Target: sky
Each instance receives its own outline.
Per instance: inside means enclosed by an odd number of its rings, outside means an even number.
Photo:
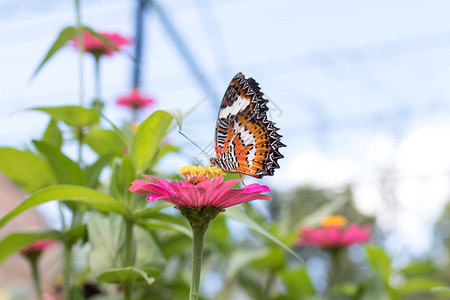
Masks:
[[[450,25],[448,1],[387,0],[369,1],[346,0],[342,1],[284,0],[275,2],[258,0],[230,1],[172,0],[159,2],[220,99],[232,77],[239,71],[257,80],[265,93],[271,98],[270,116],[280,129],[286,148],[281,149],[285,157],[280,162],[281,167],[272,178],[264,178],[263,183],[285,191],[303,183],[338,191],[350,183],[354,189],[356,205],[365,213],[379,215],[379,226],[387,232],[393,232],[387,242],[392,253],[400,254],[406,249],[416,256],[431,251],[432,239],[431,226],[449,198],[450,150],[449,86],[450,78]],[[2,145],[25,147],[31,138],[38,138],[48,122],[46,115],[25,110],[32,106],[78,104],[78,77],[77,52],[69,47],[59,52],[30,83],[30,77],[61,29],[75,22],[73,3],[69,1],[0,1],[0,136]],[[180,108],[183,112],[200,103],[197,109],[184,120],[182,131],[204,148],[212,142],[219,100],[201,89],[155,12],[150,9],[146,14],[144,55],[142,71],[142,90],[158,101],[156,109]],[[134,31],[134,1],[91,0],[81,2],[83,22],[97,31],[115,31],[131,37]],[[130,91],[132,66],[130,55],[122,54],[106,58],[102,63],[102,92],[107,103],[106,114],[119,124],[129,119],[130,115],[114,105],[114,100]],[[184,145],[183,154],[163,161],[161,167],[173,170],[199,156],[199,151],[176,132],[168,137],[173,143]],[[85,57],[85,71],[86,103],[93,95],[93,61]]]

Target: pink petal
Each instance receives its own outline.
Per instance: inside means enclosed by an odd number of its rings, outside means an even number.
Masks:
[[[262,185],[256,184],[258,183],[252,183],[254,184],[247,185],[247,186],[243,188],[245,194],[246,193],[258,193],[271,192],[271,190],[268,186]]]
[[[206,181],[199,184],[203,186],[207,189],[210,189],[215,188],[212,192],[211,198],[215,199],[219,199],[220,198],[225,194],[229,192],[234,185],[243,180],[243,178],[225,181],[223,177],[219,177],[212,179],[213,184],[211,186],[211,181]],[[211,205],[213,205],[212,202]],[[219,184],[214,184],[217,183]]]
[[[165,194],[167,193],[166,189],[165,189],[158,185],[147,180],[137,180],[133,181],[131,186],[129,189],[130,192],[143,194],[147,193],[152,194]]]
[[[218,208],[224,208],[250,201],[258,199],[271,201],[272,197],[262,193],[271,191],[268,187],[257,184],[252,184],[240,189],[231,189],[235,184],[243,180],[243,178],[228,181],[224,181],[223,177],[218,177],[203,181],[198,184],[194,184],[184,181],[177,182],[158,179],[148,175],[144,175],[153,181],[143,180],[135,180],[129,190],[138,193],[148,193],[147,200],[152,201],[159,199],[169,202],[177,206],[199,207],[210,206],[214,206]]]
[[[188,191],[190,202],[191,200],[192,206],[197,207],[202,207],[206,205],[202,202],[203,195],[204,195],[206,191],[203,187],[197,186],[196,187],[186,188],[187,192]]]
[[[219,185],[223,182],[223,177],[216,177],[218,178],[214,178],[208,183],[210,184],[204,184],[200,183],[199,185],[206,191],[202,194],[202,196],[200,200],[203,206],[209,206],[213,205],[213,200],[214,200],[219,189]]]
[[[217,198],[216,205],[224,208],[258,199],[263,200],[271,201],[272,197],[264,194],[260,194],[259,190],[260,191],[271,191],[268,187],[257,184],[252,184],[241,189],[236,189],[230,190],[226,193]],[[252,192],[256,190],[258,192]]]

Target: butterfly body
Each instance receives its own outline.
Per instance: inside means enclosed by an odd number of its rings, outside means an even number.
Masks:
[[[219,167],[226,172],[238,173],[258,178],[268,175],[273,175],[274,169],[279,168],[277,160],[284,157],[279,151],[279,147],[286,147],[280,140],[282,136],[277,133],[278,129],[272,121],[268,120],[267,113],[268,110],[267,105],[268,100],[264,99],[264,95],[260,90],[258,83],[252,78],[246,79],[242,73],[238,73],[232,80],[224,95],[219,112],[216,126],[215,143],[216,157],[211,159],[211,166]]]

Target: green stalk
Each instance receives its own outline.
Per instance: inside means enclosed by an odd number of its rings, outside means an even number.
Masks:
[[[101,112],[103,108],[104,104],[102,100],[101,90],[101,86],[100,65],[100,61],[102,54],[101,52],[97,53],[93,53],[95,64],[95,75],[95,96],[91,106],[99,112]]]
[[[80,127],[79,126],[77,134],[78,144],[78,164],[81,165],[82,161],[82,150],[84,138],[84,134],[83,129],[84,128]]]
[[[133,221],[127,220],[126,221],[125,226],[126,224],[125,246],[125,262],[126,266],[132,266],[132,239],[133,225],[134,225]],[[132,286],[132,280],[126,280],[124,283],[124,292],[125,300],[131,300]]]
[[[63,267],[64,283],[63,291],[64,295],[63,299],[68,300],[70,300],[70,292],[71,282],[70,278],[71,272],[72,250],[72,245],[69,243],[65,243],[64,248],[64,263]]]
[[[336,290],[333,290],[334,287],[344,282],[344,267],[345,265],[343,260],[345,252],[346,252],[346,248],[336,248],[334,249],[330,249],[329,252],[331,260],[331,263],[329,275],[329,282],[328,291],[331,298],[336,299],[341,299],[342,295],[336,294]]]
[[[139,108],[137,107],[132,107],[132,123],[137,122],[138,118],[138,116]]]
[[[197,300],[199,296],[199,292],[201,273],[202,260],[203,256],[204,238],[208,227],[211,220],[215,218],[223,209],[211,206],[207,206],[202,208],[182,207],[178,207],[181,213],[189,222],[192,228],[193,232],[192,268],[192,270],[189,300]]]
[[[62,230],[64,233],[67,229],[66,221],[64,215],[62,208],[62,204],[59,200],[58,202],[58,209],[60,216],[62,228]]]
[[[28,259],[31,265],[32,269],[32,273],[35,290],[39,300],[42,300],[42,290],[41,290],[39,274],[38,267],[38,259],[40,255],[40,251],[35,253],[31,253],[26,256]]]
[[[95,62],[95,99],[99,101],[101,98],[101,91],[100,72],[100,56],[94,56]]]
[[[269,295],[272,287],[272,285],[276,277],[274,276],[276,275],[274,270],[270,270],[268,276],[267,280],[265,285],[264,292],[265,295]]]
[[[193,241],[192,264],[192,270],[190,290],[189,300],[197,300],[199,296],[199,292],[201,273],[202,260],[203,256],[204,239],[208,226],[192,226],[193,234]]]
[[[84,66],[83,62],[84,42],[82,36],[82,26],[81,19],[80,4],[80,0],[75,0],[76,18],[76,29],[77,41],[79,53],[79,98],[80,106],[84,106]]]

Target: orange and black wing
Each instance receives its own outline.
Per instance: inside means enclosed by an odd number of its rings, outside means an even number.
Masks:
[[[277,160],[284,157],[278,149],[285,146],[281,141],[281,135],[277,133],[278,129],[272,121],[268,120],[267,113],[268,109],[267,104],[268,101],[260,90],[258,83],[252,78],[246,79],[242,73],[238,73],[232,80],[223,98],[219,112],[216,127],[215,141],[216,157],[211,160],[212,164],[221,168],[225,171],[239,173],[259,178],[268,175],[274,175],[274,169],[279,168]]]

